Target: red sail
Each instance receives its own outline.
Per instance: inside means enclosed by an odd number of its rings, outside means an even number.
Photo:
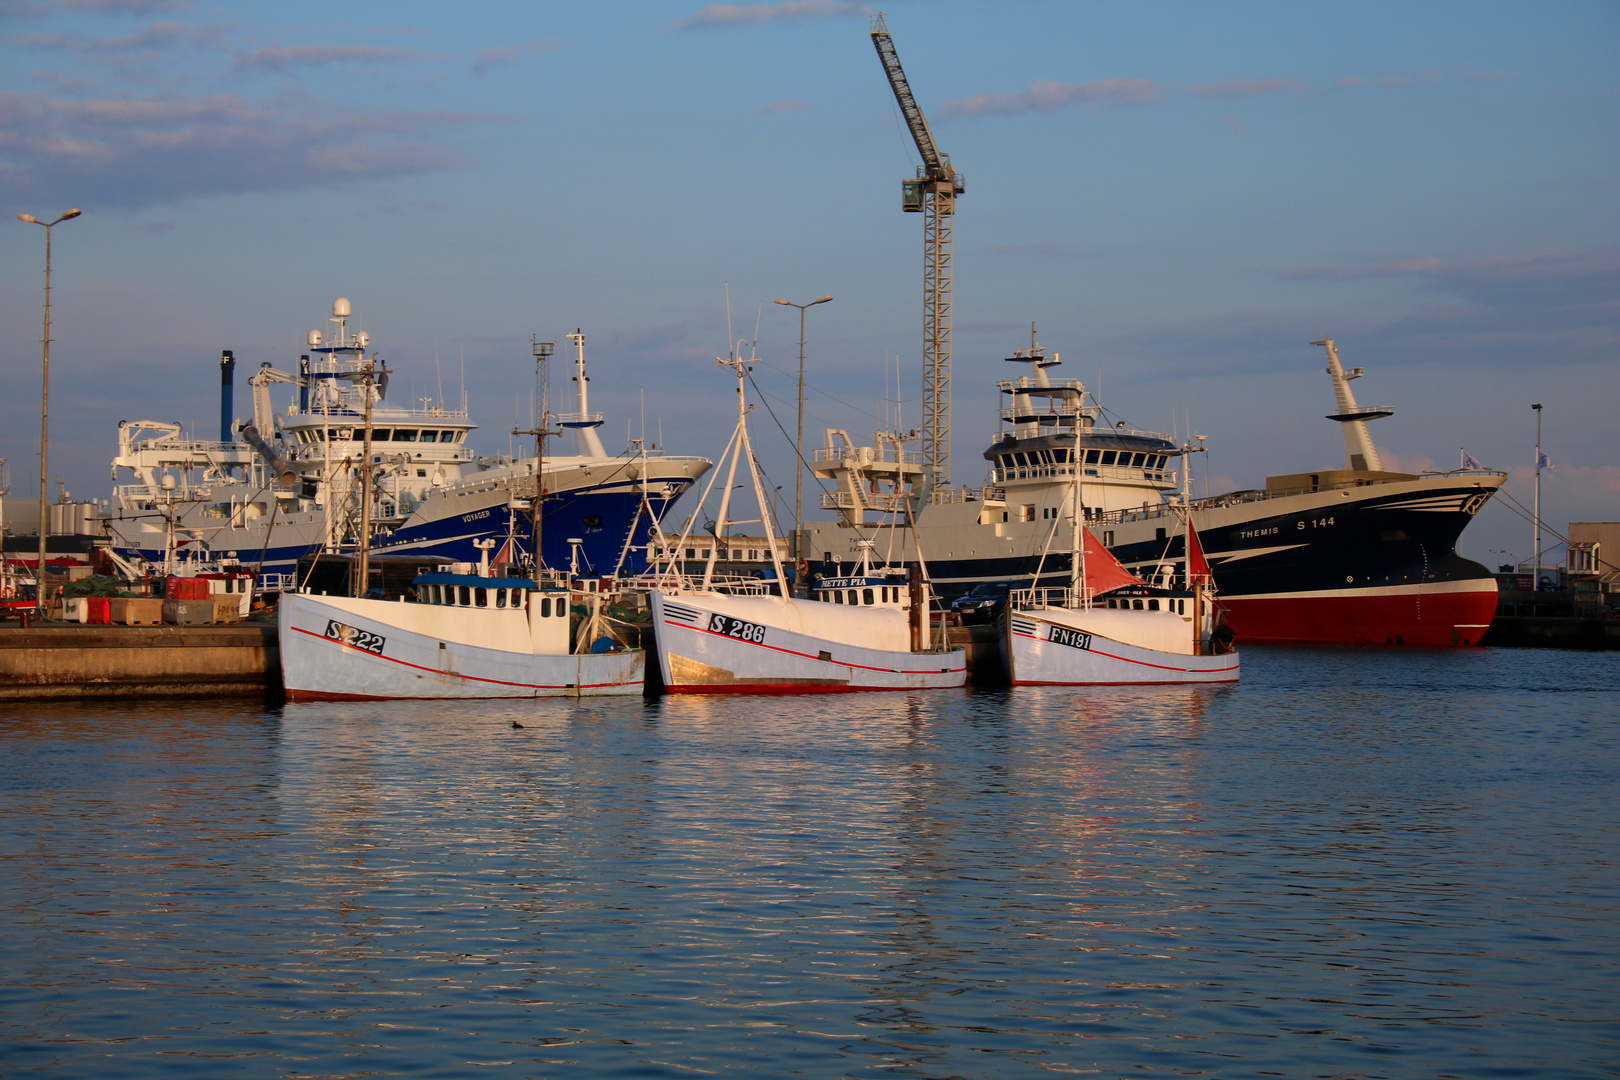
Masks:
[[[1146,585],[1145,581],[1131,574],[1087,528],[1083,530],[1085,550],[1085,570],[1086,586],[1093,595],[1104,593],[1129,585]]]
[[[1187,567],[1189,583],[1209,583],[1213,581],[1213,575],[1204,553],[1197,531],[1188,524],[1188,552]]]

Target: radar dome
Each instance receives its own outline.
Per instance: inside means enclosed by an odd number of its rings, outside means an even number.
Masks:
[[[349,317],[352,311],[350,302],[345,298],[338,298],[333,305],[333,317],[344,318]]]
[[[308,335],[308,345],[311,347],[319,347],[322,342],[322,333],[318,330],[311,330]]]
[[[369,334],[363,331],[357,334],[356,340],[359,347],[362,349],[369,347]]]

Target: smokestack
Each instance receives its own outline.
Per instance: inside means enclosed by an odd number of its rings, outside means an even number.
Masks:
[[[221,379],[221,409],[220,442],[230,442],[232,438],[234,379],[235,360],[233,350],[222,350],[220,361]]]
[[[300,359],[300,373],[301,377],[299,399],[299,411],[303,413],[308,411],[309,388],[308,384],[309,372],[309,354],[303,354]]]

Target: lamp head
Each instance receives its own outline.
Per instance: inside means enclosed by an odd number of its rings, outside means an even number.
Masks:
[[[71,219],[81,215],[82,211],[77,208],[73,208],[62,215],[58,220],[61,221]]]
[[[828,302],[834,299],[831,295],[826,295],[812,302],[812,304],[818,304]]]
[[[778,298],[774,302],[777,304],[789,306],[793,306],[791,302],[787,300]]]
[[[25,214],[18,214],[16,219],[28,223],[38,223],[38,219],[32,215],[24,213]]]

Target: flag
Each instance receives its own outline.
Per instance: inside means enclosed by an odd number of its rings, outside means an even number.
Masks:
[[[1464,449],[1463,454],[1462,468],[1479,470],[1485,468],[1482,464]]]
[[[1189,522],[1187,530],[1188,549],[1186,571],[1189,584],[1213,582],[1213,574],[1204,552],[1198,535]]]
[[[1537,470],[1541,469],[1554,470],[1556,467],[1545,452],[1538,451]]]

